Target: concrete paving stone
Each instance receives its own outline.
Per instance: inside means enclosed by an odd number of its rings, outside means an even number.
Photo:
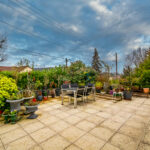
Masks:
[[[116,115],[112,117],[111,120],[121,123],[125,123],[128,119],[120,116],[118,115]]]
[[[24,129],[17,128],[19,129],[15,129],[1,135],[0,136],[1,139],[4,144],[7,144],[13,141],[26,135],[26,133],[22,130]]]
[[[24,130],[28,132],[29,133],[33,132],[37,130],[39,130],[39,129],[44,127],[44,125],[38,121],[36,122],[35,122],[31,124],[24,126],[23,125]]]
[[[49,114],[53,115],[60,114],[63,112],[60,110],[56,110],[58,109],[49,111]]]
[[[0,150],[4,150],[4,147],[2,146],[0,146]]]
[[[73,145],[71,145],[64,150],[82,150],[76,146],[72,144]]]
[[[134,138],[139,139],[142,137],[144,132],[142,130],[138,129],[125,125],[124,125],[120,128],[119,132]]]
[[[42,143],[41,144],[41,148],[42,146],[43,150],[62,150],[66,148],[66,147],[70,145],[70,143],[62,137],[58,135],[57,135],[53,137]]]
[[[106,143],[104,141],[97,138],[90,134],[87,134],[83,136],[75,142],[75,145],[78,145],[81,149],[86,150],[100,150],[98,149],[102,148],[102,146]]]
[[[130,126],[134,128],[141,129],[141,130],[145,128],[145,124],[140,122],[138,122],[134,120],[127,120],[127,121],[124,125]]]
[[[139,111],[137,111],[136,114],[137,115],[144,117],[150,118],[149,112]]]
[[[28,150],[41,150],[43,149],[39,146],[37,145],[35,146],[34,146]]]
[[[110,138],[115,132],[106,128],[102,127],[97,127],[93,129],[90,131],[91,134],[103,140],[108,141]]]
[[[144,137],[143,142],[147,144],[150,144],[150,131],[147,131]]]
[[[72,126],[68,128],[61,132],[60,134],[68,140],[68,141],[73,142],[83,135],[84,133],[85,135],[85,132],[77,128],[77,127]]]
[[[6,144],[6,150],[25,150],[29,149],[35,145],[36,143],[28,136],[24,136],[26,137],[20,138],[17,140],[13,142],[8,144],[7,146]]]
[[[86,118],[86,120],[91,122],[97,125],[101,123],[106,119],[99,116],[94,115],[90,115],[90,116]]]
[[[55,135],[56,133],[47,127],[46,127],[44,128],[43,128],[30,134],[33,139],[37,142],[40,143]]]
[[[119,116],[127,119],[133,115],[134,114],[130,113],[127,112],[122,111],[118,113]]]
[[[5,124],[5,125],[0,127],[0,134],[4,134],[4,133],[8,132],[17,128],[19,128],[19,125],[17,124],[12,125],[10,124]]]
[[[34,123],[35,122],[39,120],[35,119],[27,119],[25,118],[21,120],[17,123],[20,124],[22,126],[23,126]]]
[[[141,143],[139,146],[138,150],[150,150],[150,145],[145,144]]]
[[[103,112],[99,112],[97,113],[96,114],[96,115],[102,117],[102,118],[106,118],[106,119],[111,117],[112,115],[109,113]]]
[[[70,114],[63,112],[59,113],[54,116],[60,117],[59,118],[63,119],[69,116]]]
[[[86,117],[90,116],[90,114],[85,112],[81,112],[74,114],[78,117],[83,118],[88,118]]]
[[[121,127],[122,123],[117,122],[110,119],[109,119],[105,121],[100,125],[102,126],[110,129],[116,131]]]
[[[110,143],[115,146],[121,149],[122,150],[136,150],[138,145],[138,141],[133,139],[133,138],[130,137],[119,133],[118,133],[114,135],[111,140]]]
[[[75,124],[81,120],[82,120],[82,119],[76,116],[71,115],[71,116],[68,117],[64,119],[65,121],[73,125],[74,124]]]
[[[48,116],[50,117],[40,119],[40,121],[46,125],[49,125],[59,120],[60,120],[60,119],[54,116],[50,115]]]
[[[120,150],[120,149],[114,146],[109,143],[106,143],[102,149],[100,150]]]
[[[1,141],[1,138],[0,140],[0,147],[4,146],[3,145]]]
[[[99,111],[97,110],[88,108],[89,109],[87,109],[84,111],[90,114],[97,113]]]
[[[135,120],[135,121],[147,124],[148,123],[150,119],[147,117],[143,117],[138,115],[134,115],[128,120]]]
[[[81,112],[80,110],[76,109],[72,108],[74,109],[68,109],[70,110],[66,111],[66,113],[71,115]]]
[[[95,124],[85,120],[84,120],[80,122],[75,126],[85,131],[88,131],[95,127]]]
[[[50,106],[49,107],[43,108],[42,111],[49,112],[55,109]]]
[[[67,123],[61,120],[59,121],[54,123],[49,126],[49,127],[55,131],[56,132],[60,132],[65,129],[71,126],[70,125],[70,124]]]

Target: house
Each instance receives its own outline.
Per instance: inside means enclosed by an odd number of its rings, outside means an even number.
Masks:
[[[0,66],[0,72],[3,71],[16,71],[20,73],[27,72],[31,72],[33,69],[27,66],[22,66],[18,67],[14,66]]]

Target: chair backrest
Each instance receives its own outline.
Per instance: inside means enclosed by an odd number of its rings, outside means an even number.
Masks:
[[[65,89],[70,88],[70,85],[68,84],[64,84],[60,86],[62,87],[60,88]]]
[[[77,95],[84,95],[85,89],[86,88],[78,88],[77,91]]]
[[[78,88],[78,84],[76,83],[74,83],[69,86],[72,88]]]

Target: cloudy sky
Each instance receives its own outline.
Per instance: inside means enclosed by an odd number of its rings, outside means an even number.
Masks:
[[[112,72],[115,68],[114,67],[115,52],[118,52],[119,62],[119,70],[121,71],[123,66],[125,55],[140,46],[142,47],[146,47],[150,46],[150,0],[31,0],[0,0],[0,34],[6,35],[8,39],[7,53],[8,57],[7,61],[1,64],[0,65],[14,65],[23,57],[35,62],[36,67],[44,67],[53,66],[61,64],[65,64],[65,58],[68,58],[70,62],[77,60],[83,60],[86,64],[90,64],[91,59],[95,47],[97,48],[101,59],[109,63],[112,67]]]

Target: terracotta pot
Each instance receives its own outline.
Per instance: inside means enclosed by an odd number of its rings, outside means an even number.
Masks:
[[[144,93],[147,94],[149,93],[149,88],[143,88]]]

